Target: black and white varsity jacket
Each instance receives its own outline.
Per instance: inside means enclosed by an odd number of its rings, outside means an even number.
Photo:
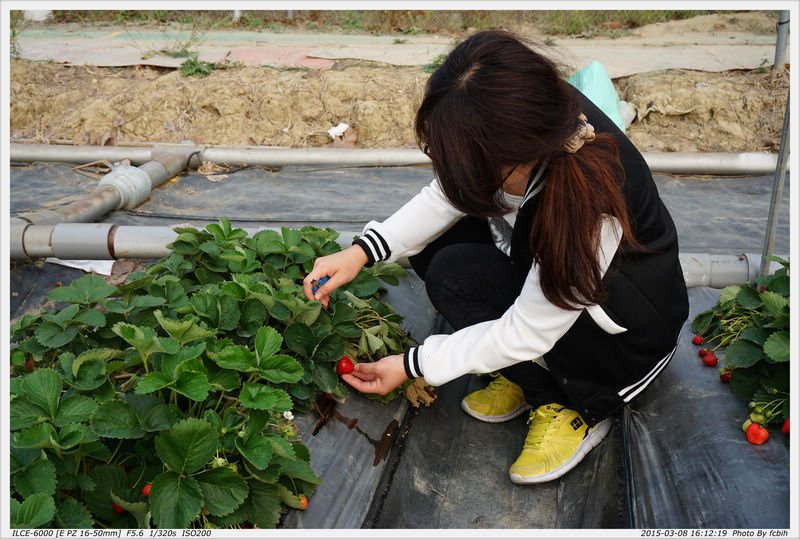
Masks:
[[[611,133],[617,140],[625,176],[624,192],[637,241],[646,249],[635,252],[627,248],[620,249],[621,230],[616,219],[610,216],[602,223],[597,255],[608,297],[604,303],[579,310],[565,310],[554,305],[545,298],[540,287],[538,265],[533,263],[528,244],[532,221],[540,200],[536,195],[547,178],[547,164],[543,163],[534,173],[517,214],[511,240],[511,261],[527,274],[519,297],[501,318],[467,327],[450,335],[431,335],[420,345],[405,352],[405,367],[409,378],[424,376],[427,383],[437,386],[468,373],[493,372],[516,363],[542,358],[573,400],[582,404],[581,411],[588,421],[633,398],[666,366],[674,350],[678,334],[688,314],[688,302],[684,279],[678,258],[677,234],[670,216],[660,199],[649,169],[641,154],[609,118],[578,91],[583,111],[598,133]],[[465,215],[452,206],[435,180],[384,222],[371,221],[366,225],[363,235],[354,242],[363,248],[371,264],[381,260],[391,261],[416,254]],[[602,351],[586,340],[583,350],[561,339],[580,320],[581,324],[595,325],[603,335],[614,335],[614,339],[603,338]]]

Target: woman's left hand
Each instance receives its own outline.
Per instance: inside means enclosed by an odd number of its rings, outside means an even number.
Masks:
[[[360,392],[386,395],[408,379],[403,363],[404,355],[391,355],[373,363],[366,362],[354,364],[354,371],[350,374],[341,375],[343,380]]]

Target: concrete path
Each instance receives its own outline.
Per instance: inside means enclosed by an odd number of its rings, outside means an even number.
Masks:
[[[177,67],[187,58],[171,56],[157,51],[178,51],[188,42],[190,50],[198,52],[201,60],[215,62],[226,60],[252,65],[330,69],[337,60],[352,59],[375,61],[395,65],[425,65],[441,54],[446,53],[453,44],[451,37],[433,35],[415,36],[383,36],[340,34],[274,33],[263,31],[230,30],[201,32],[193,37],[189,31],[132,29],[123,27],[90,27],[71,24],[55,24],[24,29],[18,39],[22,59],[47,60],[73,65],[117,66],[142,65]],[[754,68],[772,61],[775,53],[775,36],[737,31],[707,31],[687,26],[681,31],[659,30],[659,25],[650,25],[629,35],[614,39],[602,38],[561,37],[545,40],[566,63],[580,69],[595,59],[603,64],[612,78],[650,71],[678,68],[711,71]]]

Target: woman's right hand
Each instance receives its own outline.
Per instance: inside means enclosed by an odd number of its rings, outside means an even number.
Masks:
[[[333,254],[315,259],[313,270],[304,278],[303,283],[305,295],[310,300],[316,300],[321,302],[323,306],[327,308],[329,301],[329,295],[335,290],[353,280],[358,274],[361,269],[368,261],[367,256],[362,248],[356,244],[348,248]],[[318,281],[325,276],[329,276],[329,280],[317,289],[316,293],[312,292],[312,281]]]

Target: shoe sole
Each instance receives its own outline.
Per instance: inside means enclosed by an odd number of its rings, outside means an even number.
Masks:
[[[462,410],[469,415],[479,420],[490,423],[499,423],[508,421],[521,415],[528,411],[532,408],[529,404],[525,404],[509,413],[501,416],[489,416],[480,414],[469,408],[465,400],[461,400],[461,406]]]
[[[596,425],[586,438],[581,443],[581,444],[574,454],[564,464],[548,473],[537,476],[525,477],[509,472],[510,479],[513,483],[522,485],[543,483],[551,481],[564,475],[580,463],[586,455],[604,439],[611,429],[612,422],[611,418],[607,418]]]

